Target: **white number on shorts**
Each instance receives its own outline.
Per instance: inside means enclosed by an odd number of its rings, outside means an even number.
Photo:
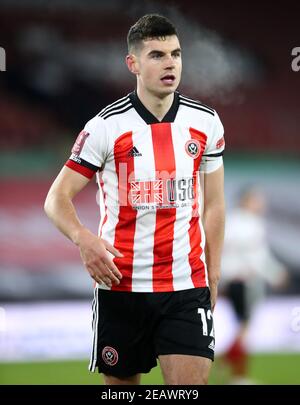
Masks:
[[[207,318],[209,321],[212,317],[212,313],[210,309],[207,310],[207,316],[205,313],[205,309],[203,308],[198,308],[198,313],[200,314],[203,327],[203,335],[206,336],[208,335],[208,331]],[[209,336],[214,337],[214,327],[212,322],[212,328],[209,334]]]
[[[215,336],[214,328],[214,324],[212,321],[212,328],[210,334],[210,336],[214,338]],[[210,320],[212,317],[212,313],[210,309],[207,311],[207,318]]]

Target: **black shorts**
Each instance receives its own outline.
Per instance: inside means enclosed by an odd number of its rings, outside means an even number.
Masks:
[[[89,370],[94,372],[97,366],[100,372],[117,377],[127,377],[139,373],[146,373],[157,365],[156,359],[159,355],[170,354],[180,354],[200,356],[214,360],[214,334],[209,287],[170,292],[161,292],[149,293],[109,291],[96,288],[93,304],[93,326],[94,336],[92,352]]]
[[[247,290],[245,282],[241,281],[231,281],[227,286],[226,291],[226,295],[231,303],[234,310],[239,321],[247,321],[249,318],[249,307],[247,301]]]

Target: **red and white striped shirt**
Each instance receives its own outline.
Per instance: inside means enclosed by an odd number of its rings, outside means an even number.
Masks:
[[[221,166],[224,147],[223,126],[215,110],[201,103],[175,92],[172,106],[161,122],[148,111],[138,98],[137,93],[133,92],[105,108],[95,117],[88,122],[74,144],[71,157],[65,165],[91,179],[96,172],[101,191],[101,219],[98,233],[124,255],[120,258],[113,258],[114,262],[123,275],[121,282],[118,286],[113,286],[112,290],[143,292],[158,292],[180,290],[208,286],[207,272],[204,253],[205,237],[199,213],[199,171],[212,172]],[[109,289],[100,284],[100,288]]]

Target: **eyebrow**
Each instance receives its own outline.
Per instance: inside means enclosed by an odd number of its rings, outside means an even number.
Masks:
[[[153,50],[149,52],[148,55],[150,56],[155,54],[164,55],[165,53],[165,52],[158,50]],[[181,54],[181,48],[177,48],[173,50],[172,49],[171,54],[172,54],[176,52],[180,52]]]

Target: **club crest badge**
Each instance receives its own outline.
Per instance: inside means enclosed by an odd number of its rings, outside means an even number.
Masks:
[[[105,363],[110,366],[114,366],[118,361],[118,352],[113,348],[109,346],[106,346],[102,351],[102,358]]]
[[[201,149],[201,147],[199,141],[194,139],[191,139],[187,141],[185,145],[185,149],[188,155],[194,159],[195,159],[199,156]]]

